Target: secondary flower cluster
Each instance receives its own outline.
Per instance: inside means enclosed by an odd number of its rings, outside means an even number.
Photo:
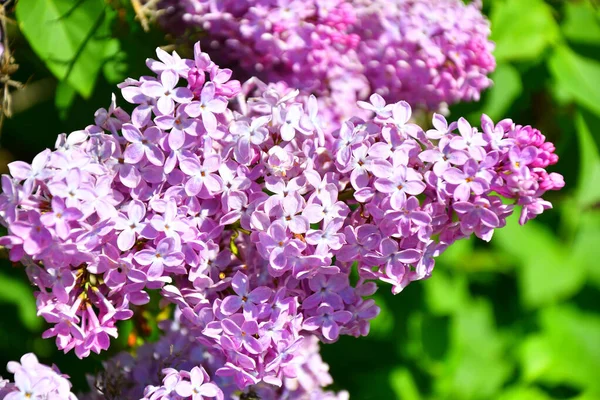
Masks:
[[[107,349],[117,333],[116,321],[132,318],[132,306],[149,302],[148,290],[159,289],[164,300],[174,303],[181,312],[181,323],[205,350],[219,359],[217,370],[191,368],[164,372],[164,382],[145,394],[160,399],[167,387],[184,397],[195,389],[210,396],[218,392],[206,377],[229,379],[241,390],[258,385],[279,386],[298,375],[297,368],[313,335],[328,343],[343,335],[368,335],[370,321],[380,311],[370,296],[377,290],[375,279],[391,283],[396,294],[410,282],[430,276],[435,257],[452,243],[473,233],[487,241],[513,210],[498,195],[523,206],[521,223],[551,206],[540,197],[548,190],[561,188],[563,178],[544,169],[557,161],[553,146],[537,130],[504,120],[495,125],[484,116],[481,133],[462,119],[452,124],[435,114],[431,131],[410,123],[411,109],[405,101],[388,105],[377,93],[358,105],[376,116],[371,119],[352,118],[335,132],[324,131],[320,123],[318,100],[313,95],[297,100],[298,91],[284,91],[280,86],[230,81],[231,71],[218,67],[196,44],[193,61],[157,49],[159,60],[147,60],[154,75],[128,80],[119,86],[126,101],[136,106],[130,116],[115,104],[96,113],[94,126],[59,137],[56,151],[45,150],[30,165],[19,161],[8,165],[12,176],[3,175],[0,214],[9,231],[0,243],[10,249],[11,260],[25,262],[30,280],[40,290],[36,293],[38,313],[53,325],[43,337],[55,337],[58,347],[82,357]]]
[[[491,33],[489,23],[481,12],[481,1],[474,1],[467,5],[461,0],[354,0],[358,23],[354,25],[354,32],[360,35],[361,41],[357,53],[372,90],[390,101],[404,100],[415,106],[436,110],[446,105],[464,101],[478,100],[482,91],[491,85],[492,81],[487,77],[496,67],[492,52],[495,45],[488,39]]]
[[[31,353],[22,356],[20,362],[9,362],[7,368],[10,373],[14,374],[14,383],[4,380],[0,376],[0,399],[5,400],[40,399],[53,399],[78,400],[71,391],[71,385],[66,375],[61,375],[56,366],[50,367],[39,363],[35,355]]]
[[[240,390],[232,378],[216,376],[215,372],[224,362],[225,358],[218,352],[202,345],[179,324],[177,315],[174,321],[164,321],[165,333],[158,342],[146,344],[137,349],[135,358],[125,351],[104,362],[104,370],[95,376],[87,376],[91,392],[75,396],[71,391],[71,385],[66,375],[61,375],[57,368],[40,364],[35,355],[30,353],[23,356],[20,362],[9,362],[8,371],[14,374],[14,383],[0,378],[0,400],[38,399],[77,400],[116,400],[120,399],[137,400],[166,400],[239,399],[256,398],[267,400],[290,399],[348,400],[347,391],[336,394],[322,389],[333,382],[328,372],[328,365],[323,362],[319,354],[319,340],[314,335],[307,335],[298,347],[294,362],[288,365],[289,373],[294,378],[286,378],[280,387],[264,384],[259,384]]]
[[[336,110],[338,124],[356,113],[355,102],[373,93],[381,94],[388,102],[404,100],[415,106],[435,110],[444,109],[448,104],[479,99],[480,92],[492,84],[487,75],[495,69],[489,23],[481,13],[481,2],[473,2],[467,5],[461,0],[278,0],[219,0],[215,1],[195,0],[172,1],[166,0],[159,4],[163,12],[162,25],[179,36],[186,31],[201,30],[203,44],[218,60],[236,65],[267,82],[283,81],[291,87],[331,100],[329,106]]]
[[[165,23],[181,33],[192,25],[208,33],[206,43],[221,61],[238,62],[244,71],[257,71],[262,78],[268,76],[270,82],[284,80],[291,86],[302,90],[323,92],[329,90],[328,81],[348,80],[353,70],[360,71],[360,65],[356,65],[356,58],[344,56],[357,47],[359,39],[357,34],[350,33],[350,29],[356,21],[355,8],[346,0],[275,1],[253,0],[224,0],[209,2],[198,0],[163,2]]]
[[[96,376],[90,376],[88,380],[91,387],[96,389],[78,398],[82,400],[107,400],[120,399],[169,400],[214,398],[219,399],[239,399],[258,398],[266,400],[291,399],[347,400],[348,396],[346,392],[334,393],[321,389],[333,382],[328,372],[328,365],[323,362],[319,354],[318,339],[312,335],[306,336],[298,349],[294,362],[289,365],[290,373],[295,378],[286,378],[281,387],[263,384],[253,385],[241,391],[230,377],[217,376],[215,372],[224,364],[225,358],[221,353],[201,344],[176,322],[166,322],[171,326],[165,326],[165,335],[156,343],[148,343],[137,349],[135,358],[128,353],[121,353],[104,363],[104,370]]]
[[[356,21],[356,13],[352,4],[345,0],[272,1],[268,0],[222,0],[209,2],[202,0],[167,0],[160,3],[162,24],[170,31],[180,36],[186,31],[201,30],[202,44],[220,64],[233,65],[237,76],[247,78],[255,76],[269,83],[279,82],[282,87],[298,89],[304,94],[315,93],[328,113],[325,117],[332,129],[339,128],[339,123],[357,113],[356,100],[369,95],[368,81],[363,74],[363,67],[356,52],[360,37],[351,31]]]

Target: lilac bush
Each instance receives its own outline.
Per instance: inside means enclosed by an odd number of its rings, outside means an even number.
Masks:
[[[157,50],[158,60],[147,60],[153,74],[119,84],[123,98],[134,107],[130,115],[117,105],[115,95],[109,108],[97,111],[94,125],[58,138],[55,151],[44,150],[31,163],[9,163],[10,175],[1,176],[0,216],[9,233],[0,240],[10,251],[10,260],[23,263],[36,290],[37,311],[51,326],[42,336],[55,339],[58,348],[82,358],[107,349],[118,334],[116,322],[132,318],[135,306],[147,304],[153,291],[160,294],[163,305],[174,303],[183,336],[169,332],[161,342],[138,352],[138,362],[123,355],[101,378],[104,397],[116,386],[112,372],[123,370],[123,381],[138,385],[130,390],[149,399],[221,398],[229,393],[263,393],[260,398],[329,398],[344,398],[319,389],[329,383],[328,374],[309,376],[314,369],[324,370],[316,349],[316,342],[334,343],[340,335],[363,336],[369,334],[369,323],[380,311],[372,298],[379,281],[390,283],[393,293],[400,293],[410,282],[431,276],[436,257],[455,241],[474,235],[487,241],[519,205],[522,224],[552,206],[541,196],[564,185],[562,177],[545,169],[558,161],[553,147],[538,130],[506,120],[495,123],[483,115],[480,130],[462,118],[452,123],[435,113],[429,131],[411,122],[411,106],[405,101],[388,104],[378,93],[356,106],[373,113],[373,118],[352,117],[334,131],[322,129],[318,99],[277,84],[266,84],[254,79],[243,85],[231,78],[231,71],[215,64],[196,44],[193,60]],[[148,381],[144,374],[159,375],[163,381]],[[187,348],[171,354],[177,343]],[[162,362],[145,362],[145,356]]]

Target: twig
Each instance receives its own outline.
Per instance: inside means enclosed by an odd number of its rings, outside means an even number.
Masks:
[[[150,0],[142,4],[142,0],[131,0],[132,6],[136,15],[136,19],[139,20],[142,27],[145,32],[149,32],[150,28],[150,23],[151,19],[154,19],[157,13],[153,8],[154,6],[158,4],[158,0]]]
[[[2,36],[3,51],[2,60],[0,67],[0,82],[3,86],[2,91],[2,95],[0,119],[0,135],[4,120],[7,116],[9,119],[12,115],[12,101],[10,92],[10,88],[22,89],[23,85],[19,82],[10,79],[10,76],[18,69],[18,65],[15,64],[10,49],[7,28],[7,19],[6,12],[7,8],[13,1],[9,0],[0,7],[0,28]]]

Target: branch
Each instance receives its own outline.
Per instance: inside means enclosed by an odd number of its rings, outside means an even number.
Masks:
[[[18,89],[20,89],[24,86],[19,82],[10,79],[10,76],[18,69],[18,65],[15,64],[10,50],[7,26],[7,9],[13,0],[9,0],[0,7],[0,34],[2,34],[3,53],[0,68],[0,84],[3,85],[2,89],[2,96],[1,105],[2,111],[0,114],[0,135],[5,117],[12,117],[12,101],[10,91],[11,87]]]
[[[142,4],[142,0],[131,0],[132,6],[136,15],[136,19],[139,20],[142,27],[145,32],[149,32],[150,28],[150,20],[155,18],[157,14],[156,10],[154,10],[154,6],[158,5],[158,0],[150,0]]]

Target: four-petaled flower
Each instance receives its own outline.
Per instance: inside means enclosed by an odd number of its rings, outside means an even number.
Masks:
[[[141,93],[149,97],[157,99],[156,106],[161,115],[165,115],[173,113],[175,107],[175,103],[190,103],[194,97],[192,92],[187,87],[176,87],[179,80],[178,74],[168,68],[160,74],[160,81],[146,81],[140,86]]]
[[[189,372],[189,381],[185,380],[182,380],[177,383],[175,387],[175,391],[178,395],[186,398],[191,397],[192,400],[202,400],[208,397],[217,397],[221,391],[214,383],[210,382],[210,378],[204,368],[196,366]]]
[[[168,237],[161,240],[156,247],[156,249],[147,249],[137,252],[134,257],[135,261],[144,266],[149,266],[147,273],[149,279],[158,278],[162,278],[165,267],[175,267],[180,265],[184,259],[184,254],[178,250],[175,239]]]
[[[273,290],[265,286],[257,287],[250,291],[249,288],[249,281],[247,276],[238,271],[234,276],[231,282],[231,285],[236,295],[231,295],[226,297],[221,304],[221,311],[226,315],[231,315],[235,313],[241,308],[243,308],[244,314],[254,317],[258,317],[259,306],[269,300],[273,292]]]
[[[347,323],[352,318],[352,314],[348,311],[343,310],[339,311],[335,311],[329,304],[321,304],[317,309],[317,315],[307,318],[303,324],[303,328],[310,331],[320,330],[324,338],[329,341],[335,341],[339,335],[339,325]]]

